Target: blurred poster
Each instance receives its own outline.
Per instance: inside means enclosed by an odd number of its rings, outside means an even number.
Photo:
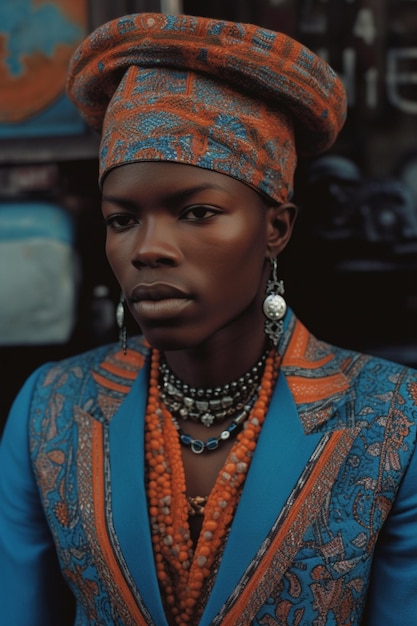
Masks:
[[[88,31],[88,0],[1,0],[0,7],[0,139],[69,135],[81,133],[84,127],[78,114],[64,94],[66,73],[70,57],[78,44]]]

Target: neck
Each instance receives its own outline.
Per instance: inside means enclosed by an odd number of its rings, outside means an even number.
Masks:
[[[194,348],[183,350],[165,352],[165,358],[172,371],[184,382],[191,386],[198,387],[211,387],[220,386],[237,379],[251,369],[254,364],[260,359],[266,348],[266,339],[262,327],[257,333],[255,329],[238,336],[230,336],[226,330],[219,332],[209,341]]]

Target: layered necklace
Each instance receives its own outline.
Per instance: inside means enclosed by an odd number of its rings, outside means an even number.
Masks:
[[[247,373],[230,383],[212,388],[196,388],[183,383],[169,368],[165,360],[161,362],[160,369],[161,378],[160,397],[170,412],[179,419],[199,422],[208,427],[223,421],[224,419],[241,411],[249,405],[259,386],[267,355],[266,351],[257,363]]]
[[[203,514],[202,528],[195,549],[191,540],[185,476],[181,453],[181,444],[186,445],[178,432],[178,428],[168,407],[170,395],[167,391],[163,402],[161,390],[166,376],[162,366],[160,353],[154,349],[152,354],[147,408],[145,422],[145,445],[147,469],[147,492],[153,544],[157,575],[166,609],[176,624],[197,623],[202,611],[202,590],[212,571],[217,556],[221,551],[236,508],[261,428],[269,405],[278,372],[280,359],[275,350],[262,360],[259,379],[253,398],[249,393],[249,401],[240,409],[247,412],[247,416],[240,421],[237,437],[211,492],[207,499],[192,498],[196,514]],[[218,417],[215,406],[208,406],[214,423]],[[199,410],[202,417],[208,410],[205,405]]]
[[[267,356],[266,351],[257,363],[247,373],[235,380],[222,386],[218,386],[211,388],[196,388],[183,383],[169,368],[165,360],[160,363],[160,382],[158,387],[162,401],[172,416],[173,422],[179,434],[181,444],[189,447],[193,453],[200,454],[206,451],[210,452],[218,448],[221,443],[226,441],[233,435],[237,434],[250,414],[259,387]],[[180,422],[188,420],[202,424],[208,428],[222,422],[230,416],[234,416],[232,422],[216,437],[209,437],[206,441],[195,439],[183,431]]]

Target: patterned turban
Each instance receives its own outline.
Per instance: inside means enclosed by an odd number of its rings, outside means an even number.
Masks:
[[[100,152],[100,185],[109,170],[123,164],[144,161],[171,161],[201,167],[234,177],[278,202],[283,202],[291,196],[297,156],[314,156],[328,149],[334,142],[345,120],[346,98],[342,83],[327,63],[304,46],[286,35],[251,25],[190,16],[141,13],[126,16],[104,24],[87,37],[75,53],[70,64],[67,86],[69,97],[78,108],[87,124],[102,134]]]

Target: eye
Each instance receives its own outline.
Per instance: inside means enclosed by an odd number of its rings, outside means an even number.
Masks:
[[[105,223],[107,227],[113,230],[117,231],[121,231],[126,229],[138,223],[138,219],[129,214],[125,213],[121,213],[119,214],[114,214],[105,219]]]
[[[215,215],[219,214],[219,210],[216,209],[210,206],[202,205],[198,205],[187,208],[181,215],[181,219],[191,221],[203,221],[215,216]]]

